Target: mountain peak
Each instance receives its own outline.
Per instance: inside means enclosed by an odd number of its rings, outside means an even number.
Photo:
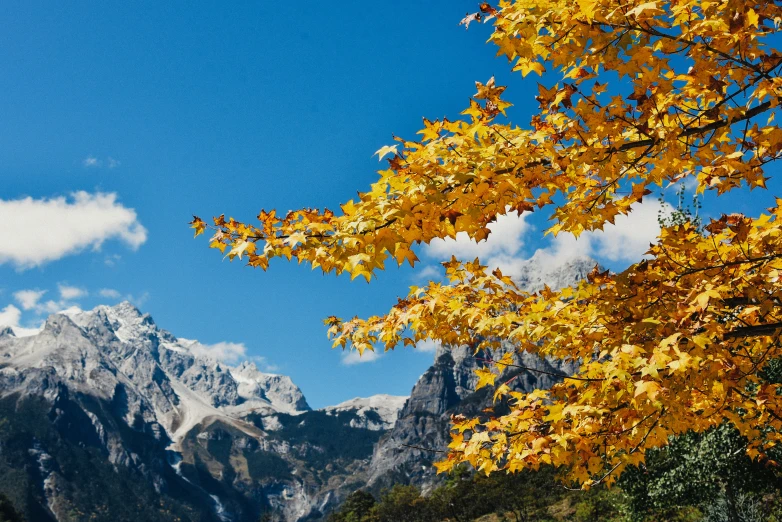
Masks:
[[[111,307],[102,307],[109,317],[115,320],[117,320],[125,326],[143,324],[151,326],[156,325],[150,314],[141,312],[136,306],[127,301],[124,301]]]
[[[0,327],[0,337],[16,337],[12,327],[8,326],[4,326],[6,327]]]
[[[268,401],[276,410],[291,413],[296,413],[311,410],[302,392],[293,382],[289,376],[266,373],[259,370],[253,361],[245,361],[230,370],[231,375],[238,384],[238,395],[248,401],[261,400]]]
[[[111,307],[110,308],[116,313],[123,316],[130,317],[140,317],[144,314],[134,305],[128,301],[125,300]]]
[[[385,394],[379,394],[368,397],[357,397],[333,406],[322,408],[329,415],[336,415],[342,412],[354,412],[358,418],[351,422],[351,426],[369,429],[374,431],[389,429],[393,427],[401,410],[409,397],[405,396],[396,396]]]
[[[59,335],[63,330],[71,328],[79,328],[73,321],[71,317],[66,314],[60,313],[49,315],[43,326],[42,332],[54,335]]]

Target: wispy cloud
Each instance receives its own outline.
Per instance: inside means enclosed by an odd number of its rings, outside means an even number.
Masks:
[[[651,243],[655,242],[660,230],[658,219],[658,214],[668,215],[672,210],[671,205],[654,200],[634,205],[630,214],[617,216],[613,225],[606,225],[602,231],[587,232],[576,238],[571,234],[563,233],[558,236],[549,250],[558,257],[569,258],[580,256],[590,256],[602,260],[630,263],[640,261],[648,250]]]
[[[58,283],[58,289],[62,300],[69,301],[87,296],[88,293],[85,289],[73,286],[68,285],[63,283]]]
[[[419,351],[426,352],[435,352],[440,345],[441,344],[431,339],[427,339],[416,344],[415,349]]]
[[[18,326],[21,318],[21,311],[11,303],[4,308],[0,312],[0,327],[5,327],[12,326],[10,327]]]
[[[36,308],[40,300],[47,291],[45,290],[38,290],[27,289],[18,291],[13,294],[14,298],[24,311],[31,310]]]
[[[498,217],[497,221],[489,225],[491,233],[487,239],[478,243],[469,238],[465,232],[458,233],[455,239],[449,238],[435,240],[424,247],[425,253],[431,257],[449,259],[452,255],[463,261],[471,261],[477,256],[483,261],[496,257],[506,255],[516,255],[524,245],[524,236],[533,228],[526,221],[527,213],[520,216],[509,214]]]
[[[87,156],[82,162],[83,166],[86,168],[96,168],[100,167],[102,163],[100,160],[93,156]]]
[[[13,296],[16,302],[26,311],[31,311],[40,316],[40,315],[57,313],[67,309],[72,308],[77,305],[76,301],[88,295],[87,290],[79,287],[68,285],[64,283],[58,283],[58,290],[61,298],[56,300],[52,299],[43,301],[43,296],[49,292],[47,290],[29,289],[25,289],[14,292]]]
[[[117,299],[121,296],[120,292],[114,289],[107,288],[103,288],[98,291],[98,294],[102,297],[110,299]]]
[[[115,266],[122,258],[120,255],[116,254],[105,255],[104,261],[105,265],[111,267]]]
[[[272,372],[279,369],[276,365],[270,364],[265,357],[248,355],[248,349],[244,343],[226,342],[220,342],[212,344],[207,344],[194,340],[179,338],[179,341],[186,345],[188,349],[193,355],[221,362],[230,365],[236,365],[242,362],[247,361],[253,362],[263,371]]]
[[[86,168],[94,168],[96,169],[104,167],[104,166],[109,169],[113,169],[121,165],[120,161],[117,160],[109,156],[104,160],[96,157],[92,155],[88,155],[85,159],[82,160],[82,165]]]
[[[247,359],[247,347],[242,343],[224,342],[220,342],[212,344],[204,344],[197,341],[191,341],[192,343],[188,347],[191,353],[199,357],[203,357],[215,360],[229,364],[235,364]],[[179,340],[185,341],[183,338]]]
[[[347,350],[342,353],[341,363],[345,365],[353,365],[374,362],[383,356],[383,352],[378,350],[375,351],[365,350],[361,356],[357,350]]]
[[[427,265],[422,268],[415,271],[414,276],[415,280],[422,281],[429,281],[433,280],[442,279],[444,275],[444,271],[441,265]]]
[[[29,197],[16,200],[0,200],[0,220],[4,225],[0,230],[0,264],[8,262],[20,269],[35,267],[90,248],[97,251],[106,240],[118,239],[134,250],[147,240],[147,231],[139,222],[135,211],[124,206],[117,201],[117,195],[113,193],[89,193],[81,191],[73,193],[69,198],[34,199]]]

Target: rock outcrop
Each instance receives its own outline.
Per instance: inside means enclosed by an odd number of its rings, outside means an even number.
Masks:
[[[474,391],[477,380],[474,370],[482,366],[481,356],[476,357],[468,346],[438,347],[434,363],[422,376],[415,385],[393,428],[382,437],[375,448],[370,465],[368,485],[376,491],[396,483],[416,484],[427,490],[439,482],[432,464],[438,455],[433,450],[443,450],[449,442],[450,415],[455,414],[477,416],[486,408],[495,408],[501,412],[503,404],[494,405],[489,387]],[[520,264],[515,271],[514,277],[521,286],[530,291],[535,291],[545,284],[552,288],[559,288],[573,284],[585,278],[595,265],[595,261],[588,258],[578,258],[562,263],[541,263],[541,253]],[[514,364],[531,369],[507,368],[501,378],[504,382],[516,376],[512,383],[512,389],[526,392],[550,387],[560,379],[555,376],[572,374],[577,367],[574,361],[545,360],[532,354],[514,352]],[[497,360],[507,351],[514,351],[510,345],[504,344],[490,355]]]

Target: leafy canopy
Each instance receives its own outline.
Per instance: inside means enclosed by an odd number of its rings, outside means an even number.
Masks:
[[[651,192],[650,187],[687,180],[719,195],[737,188],[765,188],[765,166],[782,155],[782,131],[773,121],[782,93],[781,56],[769,44],[782,19],[782,8],[772,0],[520,0],[493,7],[485,3],[462,23],[490,19],[495,27],[490,39],[521,75],[549,73],[562,78],[555,85],[539,85],[539,110],[524,128],[505,123],[504,89],[492,80],[479,84],[460,120],[425,120],[417,141],[403,139],[378,151],[390,164],[368,190],[336,211],[304,209],[280,215],[262,210],[255,225],[217,216],[210,246],[265,270],[272,258],[294,259],[325,271],[369,279],[388,262],[415,264],[414,246],[463,232],[477,242],[489,236],[488,226],[502,214],[549,209],[553,234],[601,229]],[[756,218],[731,213],[700,228],[684,221],[664,229],[646,259],[619,274],[593,272],[588,281],[560,291],[525,292],[498,270],[490,272],[478,262],[445,262],[448,281],[414,289],[385,315],[347,321],[332,316],[327,321],[335,346],[390,349],[430,338],[448,345],[468,344],[480,350],[511,342],[520,351],[581,362],[577,372],[549,390],[519,393],[496,380],[509,356],[482,373],[479,385],[496,385],[495,396],[512,399],[510,414],[486,419],[456,419],[448,456],[438,467],[444,471],[465,460],[482,471],[533,469],[548,463],[569,471],[568,479],[583,485],[611,484],[624,468],[643,462],[646,449],[666,444],[669,436],[689,430],[702,431],[727,421],[748,439],[747,454],[759,459],[782,438],[782,389],[761,376],[766,363],[780,356],[782,243],[782,206],[778,205]],[[208,225],[197,217],[191,224],[199,235]]]

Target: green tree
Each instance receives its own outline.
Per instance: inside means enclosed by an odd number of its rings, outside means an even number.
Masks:
[[[480,489],[476,487],[471,471],[465,466],[459,466],[453,470],[445,484],[432,492],[429,498],[431,514],[438,520],[451,520],[457,522],[466,522],[485,514],[493,512],[493,499],[482,498]]]
[[[422,496],[420,491],[417,487],[410,485],[396,485],[384,494],[375,508],[374,512],[377,522],[430,522],[435,519],[431,511],[431,507],[428,499]]]
[[[342,505],[339,510],[331,514],[328,519],[329,522],[368,522],[373,520],[375,506],[377,505],[377,501],[371,493],[362,490],[358,490],[350,494]]]
[[[765,464],[746,456],[747,440],[727,423],[719,427],[700,433],[688,432],[680,436],[672,438],[666,447],[649,452],[646,464],[628,471],[620,482],[620,486],[629,496],[629,503],[634,520],[642,520],[654,512],[670,518],[687,507],[696,507],[706,514],[709,510],[716,516],[716,511],[725,512],[728,522],[740,522],[744,520],[739,513],[750,505],[768,495],[778,494],[781,483],[774,469]],[[761,501],[764,520],[771,516],[773,505]]]

